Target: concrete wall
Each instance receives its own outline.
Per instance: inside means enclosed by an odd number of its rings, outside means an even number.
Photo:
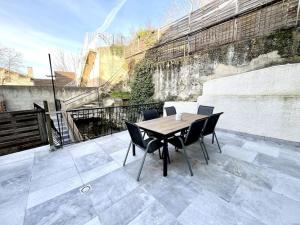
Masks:
[[[215,106],[215,112],[224,112],[218,125],[219,128],[279,139],[296,142],[300,142],[300,68],[300,64],[288,64],[286,65],[275,66],[228,77],[221,78],[209,81],[204,83],[203,95],[198,98],[198,104]]]
[[[6,105],[8,111],[20,110],[33,109],[33,103],[36,103],[42,106],[43,104],[43,100],[47,100],[50,104],[51,109],[54,109],[53,93],[52,88],[48,86],[44,87],[30,86],[0,86],[0,95],[2,95],[5,101]],[[56,94],[58,99],[65,100],[70,98],[90,91],[96,88],[68,87],[56,87]]]
[[[213,47],[209,47],[185,57],[176,58],[164,61],[152,63],[154,68],[152,73],[155,90],[154,98],[164,100],[176,100],[195,101],[200,94],[201,96],[203,89],[203,83],[210,80],[256,70],[274,65],[299,62],[300,47],[299,49],[300,31],[296,28],[286,30],[278,31],[271,34],[246,40]]]

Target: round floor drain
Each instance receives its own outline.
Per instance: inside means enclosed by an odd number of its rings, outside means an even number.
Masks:
[[[86,192],[90,191],[91,187],[90,185],[87,185],[85,186],[81,188],[80,187],[80,192],[83,193],[88,193]]]

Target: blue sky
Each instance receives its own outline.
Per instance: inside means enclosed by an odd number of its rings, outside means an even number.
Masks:
[[[163,18],[165,10],[171,5],[172,0],[70,0],[0,0],[0,25],[1,29],[0,40],[0,45],[14,48],[22,53],[24,58],[24,64],[27,66],[33,66],[35,77],[42,77],[46,74],[49,74],[49,69],[47,57],[48,52],[53,52],[57,49],[65,49],[77,53],[82,48],[84,36],[86,32],[94,31],[102,25],[106,32],[115,33],[122,33],[126,35],[140,27],[150,24],[154,26],[159,26]]]

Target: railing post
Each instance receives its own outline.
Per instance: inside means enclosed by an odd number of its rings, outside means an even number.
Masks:
[[[50,145],[50,151],[54,151],[55,149],[53,138],[51,126],[49,111],[49,109],[47,101],[43,101],[44,109],[45,110],[46,124],[48,137],[48,141]]]
[[[46,126],[45,111],[40,109],[36,109],[37,113],[38,124],[40,133],[40,136],[43,143],[48,143],[47,129]]]

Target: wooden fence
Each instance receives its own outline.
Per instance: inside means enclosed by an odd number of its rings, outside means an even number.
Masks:
[[[37,110],[26,110],[24,111],[17,111],[0,113],[0,156],[3,155],[43,145],[48,143],[47,135],[46,130],[44,119],[45,113],[41,111]]]
[[[267,34],[282,28],[297,26],[299,19],[299,8],[298,6],[299,0],[217,0],[197,10],[185,17],[166,27],[160,28],[158,32],[159,33],[156,45],[147,49],[147,57],[155,61],[163,61],[190,54],[208,47],[217,46],[247,39]],[[143,48],[133,51],[126,50],[125,53],[127,59],[146,50]],[[128,48],[132,48],[133,42]]]

